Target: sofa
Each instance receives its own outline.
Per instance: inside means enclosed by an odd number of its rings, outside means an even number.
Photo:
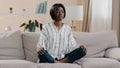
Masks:
[[[84,44],[87,49],[87,53],[85,57],[75,61],[75,62],[71,64],[69,63],[38,63],[38,59],[36,50],[36,46],[40,35],[40,32],[22,32],[19,30],[10,30],[12,31],[8,31],[0,32],[0,68],[120,68],[120,48],[118,46],[118,41],[117,36],[115,31],[111,31],[97,32],[92,33],[84,32],[73,32],[74,37],[78,45],[82,43],[83,44]]]

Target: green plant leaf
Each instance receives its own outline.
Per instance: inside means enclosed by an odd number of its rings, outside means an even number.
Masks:
[[[29,20],[29,26],[31,24],[32,20]]]
[[[25,30],[28,29],[28,23],[25,27]]]
[[[39,27],[39,23],[36,19],[35,21],[35,25],[38,27]]]
[[[26,25],[26,23],[24,23],[19,26],[22,27]]]
[[[41,22],[40,25],[40,30],[42,30],[43,26]]]

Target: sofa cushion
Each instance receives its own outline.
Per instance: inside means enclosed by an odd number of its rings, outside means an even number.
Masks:
[[[0,60],[3,59],[24,59],[25,58],[24,53],[22,42],[21,37],[21,31],[19,30],[14,30],[12,31],[0,32]]]
[[[107,58],[83,58],[79,60],[74,63],[79,64],[83,67],[81,68],[120,68],[120,62],[116,60]]]
[[[84,57],[103,57],[105,53],[105,50],[110,48],[113,47],[118,47],[118,43],[116,33],[115,31],[107,31],[103,32],[96,32],[92,33],[82,32],[74,32],[74,36],[76,41],[77,41],[78,45],[80,44],[84,44],[86,46],[87,50],[87,55]]]
[[[29,61],[23,60],[0,60],[0,68],[37,68],[37,65],[34,63]]]
[[[106,49],[105,56],[105,57],[115,59],[120,61],[120,53],[119,55],[120,51],[120,48],[111,48],[107,50]]]
[[[51,63],[41,63],[37,65],[37,68],[81,68],[81,66],[76,64],[63,63],[53,63],[55,64]]]
[[[40,35],[40,33],[30,32],[26,32],[22,34],[23,43],[25,51],[26,60],[33,61],[31,62],[36,62],[38,58],[37,55],[37,50],[36,52],[38,40]]]

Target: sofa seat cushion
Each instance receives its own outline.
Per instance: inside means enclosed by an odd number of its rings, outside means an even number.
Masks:
[[[0,60],[3,59],[24,59],[25,58],[24,53],[22,42],[21,35],[21,31],[19,30],[14,30],[10,31],[0,32]]]
[[[63,63],[38,63],[37,68],[81,68],[81,66],[76,64]]]
[[[120,53],[119,55],[120,51],[120,48],[111,48],[107,50],[106,49],[105,56],[105,57],[110,58],[112,58],[120,61]]]
[[[37,68],[37,65],[34,63],[29,61],[23,60],[0,60],[0,68]]]
[[[81,68],[120,68],[120,62],[116,60],[107,58],[83,58],[79,60],[78,60],[74,63],[79,64],[83,67]]]

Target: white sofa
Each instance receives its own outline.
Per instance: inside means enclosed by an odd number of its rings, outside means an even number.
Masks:
[[[36,47],[40,34],[41,33],[34,33],[30,32],[22,33],[22,32],[18,30],[14,30],[12,31],[0,32],[0,68],[120,68],[120,52],[120,48],[118,48],[118,41],[116,36],[116,32],[115,31],[99,32],[94,33],[80,32],[74,32],[74,36],[78,44],[82,43],[82,44],[86,45],[87,51],[87,55],[83,58],[76,61],[72,64],[66,63],[37,63],[37,56]]]

